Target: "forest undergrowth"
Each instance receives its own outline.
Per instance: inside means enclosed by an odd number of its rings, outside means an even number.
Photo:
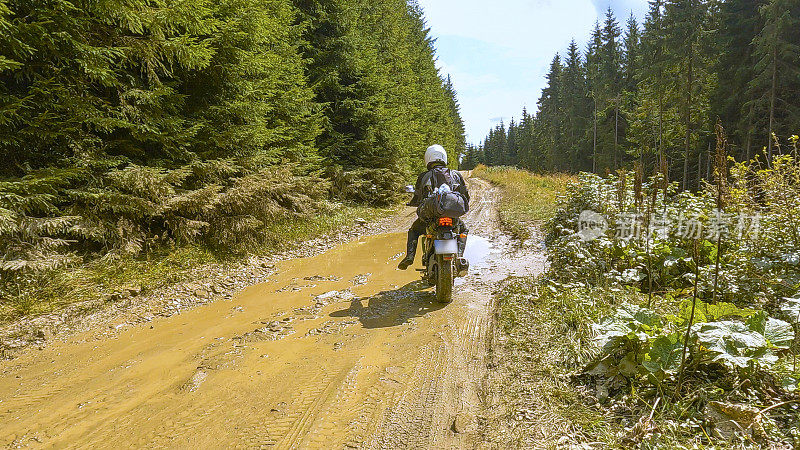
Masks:
[[[798,352],[800,320],[800,189],[800,163],[793,138],[788,149],[768,163],[761,159],[737,163],[727,157],[725,136],[719,128],[714,181],[697,192],[680,191],[660,173],[645,180],[640,170],[623,171],[604,177],[582,173],[558,200],[555,213],[544,229],[550,266],[546,276],[510,280],[499,294],[499,314],[509,383],[508,418],[523,423],[514,439],[531,443],[543,437],[539,419],[549,417],[552,442],[601,443],[614,446],[652,448],[754,447],[796,448],[800,442],[800,409]]]

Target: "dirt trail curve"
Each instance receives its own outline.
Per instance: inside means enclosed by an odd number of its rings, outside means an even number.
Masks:
[[[0,444],[10,447],[183,447],[368,448],[472,448],[480,445],[480,386],[486,366],[486,348],[492,313],[491,294],[495,284],[510,274],[538,272],[544,266],[541,253],[514,250],[496,226],[495,190],[482,180],[472,179],[473,209],[466,219],[473,232],[468,251],[475,270],[458,285],[452,305],[435,304],[432,293],[421,286],[417,272],[396,270],[406,236],[400,231],[414,216],[406,210],[397,232],[359,239],[317,256],[280,263],[268,282],[250,287],[231,300],[220,301],[122,330],[111,339],[98,331],[83,333],[40,350],[31,349],[15,360],[0,362]]]

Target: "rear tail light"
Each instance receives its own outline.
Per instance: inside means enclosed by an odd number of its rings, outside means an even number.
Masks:
[[[453,226],[453,219],[448,217],[441,217],[443,218],[439,218],[439,226]]]

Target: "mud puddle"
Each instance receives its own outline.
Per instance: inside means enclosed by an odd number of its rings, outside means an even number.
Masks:
[[[479,269],[485,267],[486,261],[493,249],[493,245],[487,238],[477,235],[470,235],[467,241],[467,245],[464,252],[464,257],[470,261],[470,266]]]

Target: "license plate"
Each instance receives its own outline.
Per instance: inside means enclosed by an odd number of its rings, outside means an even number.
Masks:
[[[457,254],[458,250],[457,240],[453,239],[449,240],[435,240],[434,244],[435,254]]]

